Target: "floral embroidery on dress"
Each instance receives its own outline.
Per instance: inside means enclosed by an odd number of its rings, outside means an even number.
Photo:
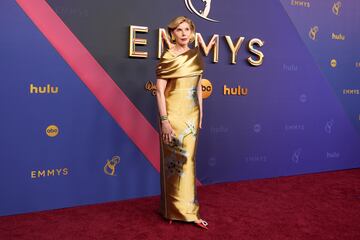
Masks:
[[[196,87],[193,87],[188,90],[187,98],[193,100],[189,102],[188,107],[191,111],[197,104],[198,106],[198,102],[197,93]]]
[[[179,140],[182,147],[184,147],[184,142],[185,138],[191,135],[195,137],[196,135],[195,121],[193,120],[189,121],[186,121],[185,123],[187,127],[185,128],[184,132],[179,135]]]

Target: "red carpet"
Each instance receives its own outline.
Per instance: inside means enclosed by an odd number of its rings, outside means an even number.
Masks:
[[[298,176],[217,184],[198,188],[201,215],[209,222],[209,230],[204,230],[196,227],[191,224],[175,222],[171,225],[167,224],[157,212],[160,197],[155,197],[64,209],[12,216],[0,217],[0,240],[17,239],[59,239],[63,240],[72,239],[82,240],[97,239],[101,240],[114,239],[168,239],[194,240],[205,239],[223,240],[228,239],[255,240],[298,240],[302,239],[319,240],[360,240],[360,169],[349,170]]]

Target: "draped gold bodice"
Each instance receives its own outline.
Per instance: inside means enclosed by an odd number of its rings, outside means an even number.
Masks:
[[[203,73],[204,65],[201,57],[199,51],[199,46],[189,50],[179,55],[175,56],[171,53],[169,49],[165,50],[157,66],[156,71],[157,78],[166,79],[186,77],[200,75]]]

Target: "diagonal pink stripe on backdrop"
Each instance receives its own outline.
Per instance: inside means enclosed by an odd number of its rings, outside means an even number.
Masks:
[[[97,62],[89,52],[74,35],[44,0],[17,0],[17,2],[34,23],[64,59],[100,102],[144,154],[151,162],[154,167],[159,170],[159,152],[155,149],[160,149],[157,132],[150,124],[105,71]]]
[[[160,171],[160,153],[159,136],[157,132],[136,107],[127,97],[106,72],[57,15],[45,0],[17,0],[18,4],[64,59],[78,76],[90,90],[123,130],[150,162],[157,171]],[[197,180],[197,186],[202,184]]]

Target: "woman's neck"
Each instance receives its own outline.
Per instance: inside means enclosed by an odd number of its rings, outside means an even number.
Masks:
[[[185,51],[189,49],[188,45],[185,45],[175,44],[174,49],[175,50],[179,52]]]

